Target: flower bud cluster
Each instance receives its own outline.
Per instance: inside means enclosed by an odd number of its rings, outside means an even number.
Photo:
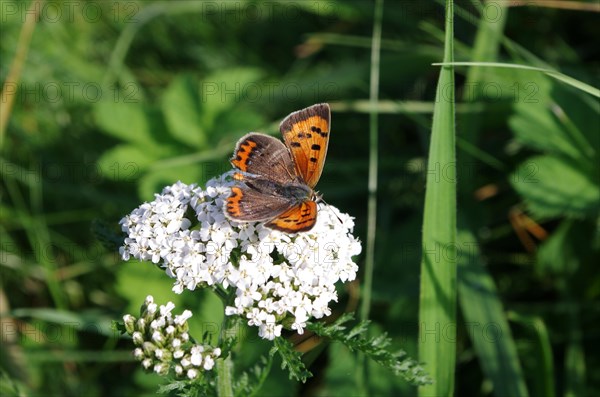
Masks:
[[[202,371],[211,370],[221,353],[220,348],[213,348],[209,346],[196,344],[190,341],[187,320],[193,315],[189,310],[185,310],[182,314],[173,316],[171,312],[175,306],[172,302],[158,306],[152,296],[148,296],[141,308],[139,319],[129,314],[123,316],[126,332],[131,336],[136,347],[133,352],[135,358],[141,361],[143,368],[161,375],[167,375],[172,369],[176,376],[193,379],[198,377]]]

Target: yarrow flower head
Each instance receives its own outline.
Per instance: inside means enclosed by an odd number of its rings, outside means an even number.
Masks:
[[[316,225],[308,232],[289,234],[267,228],[261,223],[234,222],[225,217],[223,207],[233,183],[230,172],[207,182],[205,189],[179,182],[166,188],[151,202],[143,204],[121,220],[120,224],[127,237],[119,252],[124,260],[132,258],[151,261],[160,265],[175,281],[173,289],[176,293],[208,287],[217,288],[235,295],[232,304],[225,309],[225,314],[243,316],[250,326],[257,326],[260,337],[271,340],[280,335],[283,327],[302,333],[310,318],[321,318],[330,314],[329,302],[337,301],[336,282],[354,281],[358,268],[352,258],[361,252],[360,242],[352,234],[354,224],[352,218],[329,205],[320,202]]]
[[[197,378],[202,371],[212,369],[217,358],[221,355],[221,349],[209,346],[190,343],[187,320],[193,315],[187,309],[180,315],[173,316],[171,312],[175,306],[170,302],[165,305],[157,306],[152,296],[148,296],[141,308],[139,319],[129,314],[123,317],[126,332],[132,336],[133,342],[137,346],[133,352],[134,357],[140,361],[146,370],[155,372],[161,375],[167,375],[171,369],[179,377]]]

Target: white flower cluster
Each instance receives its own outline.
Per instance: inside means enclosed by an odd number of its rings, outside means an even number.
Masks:
[[[172,367],[177,376],[181,377],[186,376],[191,379],[197,378],[201,370],[211,370],[215,363],[215,359],[221,355],[221,349],[190,343],[187,321],[193,314],[187,309],[180,315],[173,316],[171,312],[176,306],[171,302],[158,306],[151,295],[147,297],[141,309],[140,319],[128,314],[123,317],[126,331],[132,336],[133,342],[137,346],[133,352],[135,358],[139,360],[145,369],[165,376]]]
[[[351,234],[354,224],[352,218],[329,205],[320,204],[316,225],[307,233],[289,234],[269,229],[258,223],[234,222],[225,217],[223,207],[232,185],[230,173],[209,181],[204,190],[196,185],[187,185],[180,182],[165,188],[152,202],[143,204],[120,221],[122,229],[128,236],[120,252],[125,261],[132,257],[157,263],[164,267],[168,275],[176,279],[173,290],[179,294],[185,289],[193,290],[198,287],[222,288],[225,292],[233,286],[236,295],[233,305],[226,308],[226,315],[240,315],[246,317],[249,325],[258,327],[260,337],[271,340],[279,336],[284,325],[301,333],[310,317],[319,318],[330,314],[329,303],[338,299],[334,283],[354,280],[358,269],[352,258],[361,252],[360,242]]]

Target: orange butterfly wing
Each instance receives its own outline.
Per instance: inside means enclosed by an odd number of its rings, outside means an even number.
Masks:
[[[315,105],[291,114],[282,121],[280,129],[286,145],[292,154],[297,172],[309,187],[314,188],[320,178],[323,168],[326,156],[328,146],[330,127],[330,108],[328,104],[324,103]]]
[[[265,224],[266,227],[289,233],[296,233],[310,230],[316,222],[317,210],[317,205],[315,201],[307,200],[281,214],[274,219]]]

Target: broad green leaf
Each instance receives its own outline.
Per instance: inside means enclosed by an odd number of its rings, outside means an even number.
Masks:
[[[217,117],[222,113],[231,110],[237,104],[247,102],[251,103],[259,100],[268,93],[267,88],[261,85],[262,72],[256,69],[245,68],[230,69],[222,70],[209,76],[201,82],[200,93],[200,101],[202,108],[202,124],[209,135],[219,132],[222,128],[217,122]]]
[[[139,179],[149,165],[156,161],[156,157],[139,146],[132,144],[120,144],[104,152],[97,162],[102,175],[108,179],[130,181]]]
[[[203,125],[201,116],[202,108],[199,93],[199,86],[190,76],[179,76],[169,86],[163,95],[161,107],[170,133],[179,141],[195,148],[201,149],[206,147],[207,140],[206,131]]]
[[[530,210],[538,216],[543,217],[569,216],[573,217],[598,216],[600,208],[600,190],[598,174],[598,169],[593,170],[585,169],[571,160],[550,156],[535,156],[521,164],[511,176],[511,184],[525,200]]]
[[[137,144],[146,147],[156,146],[165,139],[160,139],[164,133],[164,129],[162,123],[157,114],[149,109],[141,103],[121,103],[109,101],[103,101],[97,103],[94,109],[95,118],[102,131],[124,141]]]
[[[151,200],[154,196],[155,193],[161,192],[164,187],[179,181],[186,183],[202,182],[200,179],[204,177],[202,164],[197,164],[199,165],[178,166],[161,169],[154,169],[141,177],[138,187],[138,192],[140,197],[145,200]]]

